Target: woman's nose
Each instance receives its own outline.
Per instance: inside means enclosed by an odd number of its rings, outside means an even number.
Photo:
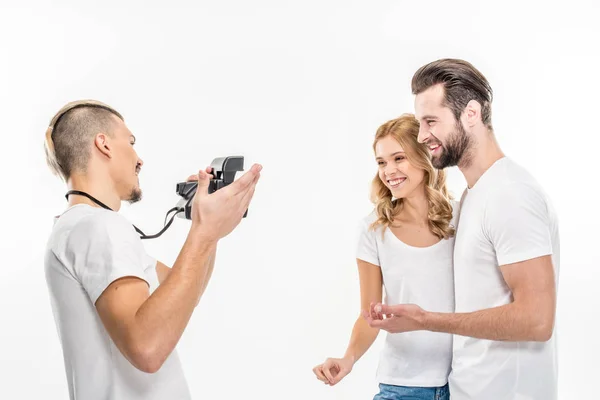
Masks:
[[[393,164],[387,164],[384,171],[386,176],[392,176],[397,170],[396,166]]]

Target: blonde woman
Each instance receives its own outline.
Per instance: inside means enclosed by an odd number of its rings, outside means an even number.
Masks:
[[[418,143],[419,124],[412,114],[405,114],[398,118],[387,122],[377,130],[373,146],[378,171],[372,183],[373,212],[362,221],[357,253],[362,314],[355,323],[344,358],[330,358],[313,369],[317,378],[329,385],[335,385],[352,370],[353,366],[365,353],[376,339],[380,329],[370,327],[366,320],[374,304],[382,302],[383,288],[385,288],[385,304],[415,303],[430,311],[454,312],[453,268],[454,220],[458,212],[457,203],[451,200],[446,187],[444,171],[433,168],[429,150],[426,145]],[[373,400],[421,399],[449,400],[448,381],[452,357],[452,335],[421,330],[399,334],[388,333],[380,357],[377,375],[380,390]]]

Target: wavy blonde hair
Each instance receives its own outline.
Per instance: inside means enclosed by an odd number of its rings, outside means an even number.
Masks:
[[[427,145],[418,142],[419,123],[413,114],[404,114],[397,118],[390,120],[379,127],[376,133],[373,145],[374,153],[378,141],[387,136],[393,137],[403,148],[408,161],[415,167],[424,170],[425,175],[423,181],[425,188],[425,193],[428,203],[428,227],[432,233],[442,240],[454,236],[456,230],[450,224],[452,217],[452,207],[451,203],[452,197],[447,189],[445,171],[434,168],[431,162],[431,157]],[[371,200],[374,204],[377,220],[371,225],[371,229],[378,226],[389,227],[395,218],[401,211],[403,207],[403,199],[393,199],[391,191],[381,180],[377,173],[371,184]]]

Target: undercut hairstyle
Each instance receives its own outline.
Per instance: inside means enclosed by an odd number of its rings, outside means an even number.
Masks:
[[[106,104],[92,100],[82,100],[67,104],[53,117],[46,132],[45,153],[47,162],[53,173],[59,176],[66,182],[73,172],[86,172],[95,135],[102,133],[112,136],[117,122],[116,118],[124,120],[121,114]]]
[[[483,74],[467,61],[447,58],[434,61],[419,68],[413,76],[411,84],[412,93],[416,96],[429,88],[438,84],[442,84],[444,89],[444,106],[449,107],[452,111],[457,122],[470,100],[476,100],[481,106],[481,114],[482,122],[488,129],[492,130],[491,106],[493,98],[493,91],[490,84]]]

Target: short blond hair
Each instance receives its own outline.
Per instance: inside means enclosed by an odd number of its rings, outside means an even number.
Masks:
[[[88,99],[89,100],[79,100],[71,102],[62,107],[52,118],[46,131],[44,148],[46,157],[46,161],[51,170],[55,175],[59,176],[66,182],[74,171],[85,171],[89,157],[91,141],[97,133],[104,132],[110,135],[115,122],[114,117],[124,120],[121,114],[113,108],[102,102]]]

